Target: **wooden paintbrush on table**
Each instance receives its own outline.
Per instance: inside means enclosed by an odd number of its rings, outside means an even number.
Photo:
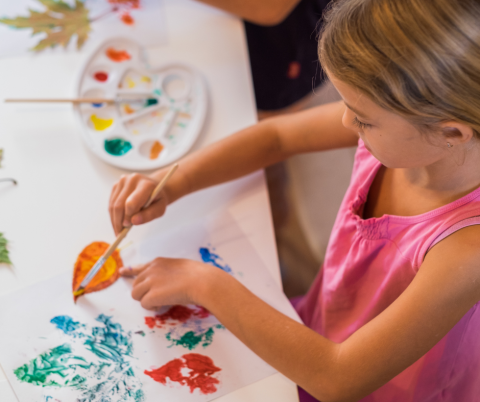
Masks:
[[[74,289],[73,295],[77,297],[83,294],[85,289],[102,267],[110,256],[116,249],[120,243],[126,236],[130,230],[132,226],[128,227],[124,227],[114,242],[106,251],[95,264],[88,273],[82,281],[79,287],[75,291]],[[149,199],[142,209],[143,210],[149,207],[158,195],[162,190],[170,178],[176,170],[178,168],[178,164],[174,164],[165,176],[159,183],[155,188],[151,195]]]

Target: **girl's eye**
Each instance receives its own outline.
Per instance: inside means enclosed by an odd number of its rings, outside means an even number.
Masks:
[[[359,119],[355,116],[352,122],[354,125],[363,130],[371,127],[371,125],[366,123],[364,123],[358,120]]]

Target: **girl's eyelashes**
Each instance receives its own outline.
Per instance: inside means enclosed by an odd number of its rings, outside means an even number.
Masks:
[[[367,128],[370,128],[371,126],[370,124],[364,123],[358,120],[359,119],[355,116],[352,122],[354,125],[363,130]]]

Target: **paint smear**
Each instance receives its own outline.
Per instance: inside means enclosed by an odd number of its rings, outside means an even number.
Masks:
[[[218,255],[213,253],[209,248],[204,247],[199,249],[199,252],[203,262],[208,263],[218,268],[219,268],[228,273],[233,274],[233,272],[231,268],[226,264],[222,265],[220,261],[223,259]]]
[[[100,131],[102,131],[106,129],[112,125],[114,120],[112,119],[114,118],[108,119],[104,119],[100,118],[94,114],[90,116],[90,118],[93,124],[95,130]]]
[[[102,82],[106,82],[108,79],[108,74],[105,72],[101,71],[94,73],[94,77],[97,81]]]
[[[106,151],[110,154],[114,156],[121,156],[125,154],[131,150],[133,148],[131,143],[128,141],[119,138],[109,140],[105,140],[104,147]]]
[[[150,152],[150,159],[153,160],[157,159],[160,154],[164,148],[162,144],[158,141],[155,141],[152,146]]]
[[[182,356],[182,358],[174,359],[161,367],[150,371],[146,370],[143,372],[155,381],[165,385],[167,384],[167,379],[189,387],[192,394],[195,389],[199,389],[200,393],[207,395],[217,392],[217,385],[221,382],[216,378],[212,376],[221,370],[221,368],[216,367],[212,359],[206,356],[194,353],[190,353]],[[189,369],[188,375],[183,375],[182,369]]]
[[[166,339],[170,341],[174,345],[183,347],[187,349],[192,350],[201,345],[205,348],[210,345],[213,341],[214,329],[211,327],[204,333],[197,334],[193,331],[187,332],[178,339],[173,338],[171,333],[166,333]]]
[[[72,285],[72,290],[77,290],[82,281],[101,256],[105,253],[109,246],[109,244],[104,242],[93,242],[82,250],[75,264]],[[123,266],[123,262],[121,258],[118,250],[115,250],[92,280],[87,286],[84,293],[90,293],[102,290],[112,285],[119,277],[118,269]],[[76,301],[79,296],[74,296],[74,301]]]
[[[141,78],[141,82],[147,83],[151,83],[151,78],[147,76],[142,76]]]
[[[123,62],[131,59],[131,55],[125,50],[118,50],[112,47],[107,49],[105,53],[107,57],[111,60],[115,62]]]
[[[195,310],[188,307],[180,305],[174,305],[168,309],[164,314],[158,315],[158,314],[153,317],[145,317],[145,324],[151,329],[156,328],[163,328],[167,322],[167,321],[177,323],[183,323],[192,318],[205,318],[210,316],[210,312],[203,307],[197,305]]]

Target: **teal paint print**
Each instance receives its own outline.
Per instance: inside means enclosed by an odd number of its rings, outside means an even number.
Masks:
[[[70,316],[57,316],[50,321],[56,328],[68,337],[70,341],[49,350],[14,370],[15,375],[19,381],[42,387],[52,387],[51,395],[55,395],[54,388],[70,388],[78,393],[77,402],[114,402],[125,401],[144,402],[144,396],[141,381],[135,376],[135,372],[131,364],[133,349],[132,334],[123,330],[121,325],[112,321],[112,317],[101,314],[95,320],[101,325],[90,327],[85,324],[75,321]]]

